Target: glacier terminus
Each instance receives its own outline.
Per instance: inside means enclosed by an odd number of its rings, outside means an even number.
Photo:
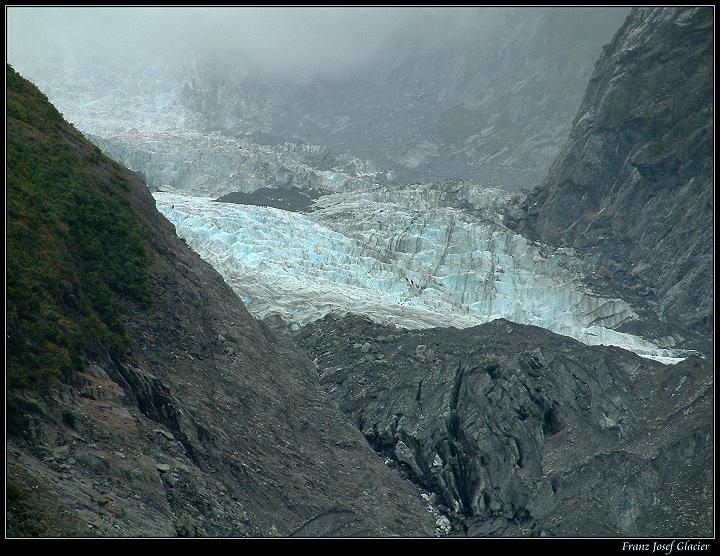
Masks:
[[[380,323],[410,329],[449,327],[466,328],[500,318],[548,329],[591,345],[614,345],[665,363],[676,363],[684,358],[679,350],[664,349],[641,337],[613,329],[638,316],[624,300],[596,295],[584,283],[584,276],[593,271],[591,265],[577,257],[572,249],[554,248],[531,241],[504,226],[500,212],[513,194],[466,182],[447,182],[407,186],[373,185],[323,196],[305,213],[264,206],[217,202],[211,197],[200,197],[164,191],[154,193],[159,210],[175,225],[178,235],[219,271],[256,317],[263,319],[277,314],[293,329],[332,313],[361,313]]]

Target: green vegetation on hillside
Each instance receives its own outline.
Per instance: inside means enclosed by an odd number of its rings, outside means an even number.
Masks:
[[[128,184],[125,170],[113,163],[76,133],[36,87],[7,66],[7,172],[6,179],[7,219],[6,287],[7,359],[8,386],[35,388],[56,380],[66,380],[80,365],[82,356],[91,356],[104,348],[121,355],[130,344],[121,315],[121,300],[126,299],[148,306],[151,300],[146,269],[149,257],[142,226],[126,199]]]

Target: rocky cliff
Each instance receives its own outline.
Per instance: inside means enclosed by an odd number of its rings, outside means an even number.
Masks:
[[[575,120],[570,138],[543,183],[509,219],[529,236],[535,235],[570,246],[596,259],[617,291],[625,291],[624,299],[635,299],[662,322],[674,324],[685,336],[696,333],[705,338],[704,350],[712,351],[713,301],[713,9],[708,7],[688,8],[635,8],[600,57]]]
[[[10,536],[115,536],[434,535],[435,521],[419,491],[382,462],[319,386],[312,363],[295,348],[276,337],[248,313],[242,303],[216,272],[175,235],[172,225],[157,212],[154,201],[142,180],[105,157],[57,113],[38,90],[8,67],[8,194],[10,201],[8,247],[13,277],[25,279],[38,306],[35,314],[23,314],[22,288],[8,289],[8,358],[16,367],[7,400],[7,531]],[[114,237],[129,238],[123,249],[147,255],[134,259],[111,243],[86,254],[108,264],[119,257],[122,272],[104,273],[93,267],[94,278],[67,270],[65,257],[104,241],[103,226]],[[97,222],[97,235],[76,235],[75,222],[88,226],[81,202],[64,204],[67,194],[83,195],[62,181],[68,176],[82,177],[86,195],[100,207],[98,199],[110,203]],[[56,373],[28,373],[37,366],[31,355],[37,353],[66,354],[68,364]],[[43,231],[46,245],[29,243],[35,229]],[[128,291],[135,274],[144,297]],[[132,242],[135,229],[143,230],[140,245]],[[43,191],[56,196],[54,212]],[[120,339],[98,333],[108,328]],[[36,214],[37,205],[52,212]]]
[[[499,320],[466,329],[440,328],[410,331],[379,325],[363,317],[329,315],[302,328],[293,338],[315,360],[322,385],[378,452],[410,480],[434,493],[429,500],[450,518],[455,533],[476,536],[703,536],[712,534],[713,452],[713,363],[692,357],[674,366],[665,366],[614,347],[585,345],[543,329]]]

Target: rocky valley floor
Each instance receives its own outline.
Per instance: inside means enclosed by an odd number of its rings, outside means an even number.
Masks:
[[[614,347],[588,346],[537,327],[516,324],[502,319],[466,329],[438,328],[411,331],[380,325],[362,317],[329,315],[295,332],[292,339],[313,358],[323,387],[378,452],[412,482],[432,492],[432,503],[450,518],[455,533],[476,536],[705,536],[712,531],[713,364],[694,357],[669,367]]]

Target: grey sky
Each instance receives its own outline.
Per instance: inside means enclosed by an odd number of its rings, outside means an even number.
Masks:
[[[181,64],[189,58],[208,55],[231,63],[243,59],[267,71],[291,76],[346,73],[374,60],[386,47],[388,38],[398,33],[425,33],[432,27],[434,36],[462,26],[473,9],[449,8],[370,8],[366,7],[300,8],[259,7],[255,8],[172,8],[166,7],[144,8],[62,8],[52,7],[40,8],[10,7],[7,11],[8,62],[18,64],[54,56],[96,57],[112,64],[128,63],[141,57]]]

